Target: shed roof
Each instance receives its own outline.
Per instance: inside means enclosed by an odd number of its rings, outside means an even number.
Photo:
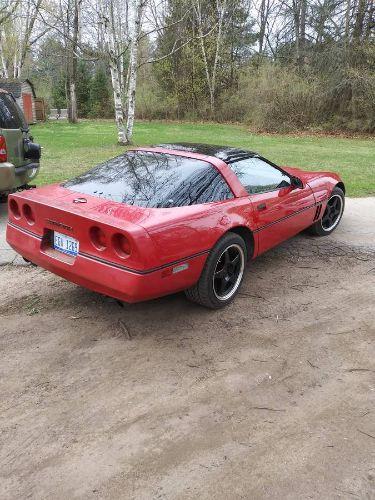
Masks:
[[[34,87],[32,83],[29,79],[19,80],[21,79],[0,79],[0,88],[8,92],[13,94],[15,98],[17,98],[21,97],[22,89],[22,85],[25,81],[26,82],[30,85],[34,99],[36,95]]]

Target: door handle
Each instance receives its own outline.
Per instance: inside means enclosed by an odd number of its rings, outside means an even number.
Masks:
[[[261,211],[261,210],[265,210],[266,208],[266,203],[261,203],[257,205],[257,209]]]

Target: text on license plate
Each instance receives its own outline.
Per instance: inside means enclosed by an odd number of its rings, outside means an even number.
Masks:
[[[79,249],[79,242],[75,239],[71,237],[61,233],[54,231],[54,238],[53,245],[55,249],[68,255],[77,256]]]

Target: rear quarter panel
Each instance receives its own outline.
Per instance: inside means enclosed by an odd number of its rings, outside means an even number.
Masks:
[[[209,251],[224,234],[234,227],[243,226],[253,231],[256,227],[253,223],[253,208],[248,197],[244,197],[210,204],[170,209],[159,209],[158,220],[150,219],[143,225],[153,240],[162,264],[170,262],[202,252]]]

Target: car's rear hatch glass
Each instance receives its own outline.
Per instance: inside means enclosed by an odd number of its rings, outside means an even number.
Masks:
[[[184,206],[223,200],[233,197],[228,185],[216,168],[206,161],[169,154],[145,151],[130,151],[117,157],[104,162],[85,173],[63,184],[64,187],[79,193],[91,195],[131,205],[152,208],[164,208]]]

